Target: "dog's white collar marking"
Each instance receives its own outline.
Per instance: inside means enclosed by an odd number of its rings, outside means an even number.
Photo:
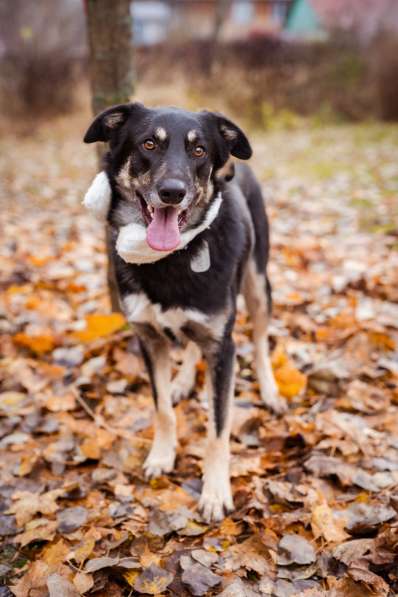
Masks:
[[[222,201],[221,193],[219,193],[210,207],[203,222],[199,226],[182,233],[181,237],[181,241],[177,248],[172,251],[166,252],[161,252],[154,250],[147,244],[146,237],[146,230],[145,226],[133,223],[125,226],[120,229],[116,244],[117,251],[121,258],[128,263],[137,264],[146,264],[155,262],[166,257],[172,253],[182,249],[200,233],[210,226],[218,214]],[[206,271],[210,265],[210,257],[207,246],[208,258],[208,267],[205,269],[195,270],[192,266],[192,262],[196,262],[196,258],[192,259],[191,266],[193,271]],[[205,266],[203,258],[201,262],[201,267]],[[202,254],[202,250],[198,257]]]
[[[97,219],[105,221],[107,217],[111,203],[111,189],[108,178],[105,172],[101,170],[95,177],[86,193],[82,203]]]
[[[202,247],[197,255],[191,259],[190,267],[193,272],[198,273],[203,273],[209,270],[211,263],[209,247],[207,241],[204,241]]]
[[[180,243],[174,251],[162,252],[151,249],[146,241],[146,229],[143,225],[132,223],[122,227],[119,232],[116,244],[117,251],[121,258],[128,263],[139,264],[152,263],[164,258],[174,252],[182,249],[200,233],[210,226],[218,214],[222,201],[222,196],[220,192],[210,207],[203,222],[197,227],[182,233]],[[100,220],[106,220],[111,204],[111,189],[107,175],[103,170],[97,174],[85,195],[82,204]],[[210,254],[208,244],[206,241],[199,253],[191,260],[191,270],[198,273],[207,271],[210,266]]]

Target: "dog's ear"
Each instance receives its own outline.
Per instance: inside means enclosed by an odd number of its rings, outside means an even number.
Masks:
[[[91,143],[100,141],[107,142],[110,140],[112,133],[120,129],[130,116],[136,111],[140,109],[144,109],[144,105],[137,103],[130,103],[128,104],[121,104],[113,106],[105,110],[95,117],[95,118],[88,129],[83,139],[85,143]]]
[[[242,130],[233,122],[222,115],[222,114],[210,112],[205,112],[206,116],[211,119],[216,128],[225,148],[228,152],[228,154],[243,160],[248,160],[252,155],[252,149],[246,136]]]

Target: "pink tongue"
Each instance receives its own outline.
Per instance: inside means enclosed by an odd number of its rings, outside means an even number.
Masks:
[[[178,210],[173,207],[169,207],[165,208],[155,208],[152,221],[147,229],[147,244],[153,249],[159,251],[170,251],[176,248],[180,242],[180,233],[178,225]]]

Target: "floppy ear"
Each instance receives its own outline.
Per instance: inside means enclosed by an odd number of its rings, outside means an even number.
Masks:
[[[111,134],[122,126],[135,109],[139,107],[143,108],[142,104],[136,103],[131,103],[127,104],[121,104],[113,106],[100,113],[93,121],[87,131],[84,137],[84,143],[91,143],[99,141],[106,142],[110,140]]]
[[[212,118],[223,141],[229,154],[243,160],[248,160],[252,155],[252,149],[246,136],[240,128],[234,123],[222,115],[217,113],[207,112],[207,115]]]

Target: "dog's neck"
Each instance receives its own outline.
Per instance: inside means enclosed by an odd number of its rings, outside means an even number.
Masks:
[[[146,240],[146,228],[143,224],[133,223],[120,227],[117,234],[116,243],[116,251],[125,262],[138,265],[153,263],[162,259],[177,251],[187,247],[190,242],[211,225],[218,215],[222,200],[222,185],[218,182],[214,187],[214,196],[202,222],[181,234],[181,243],[172,251],[156,251],[149,246]],[[101,171],[94,179],[83,200],[83,205],[99,219],[106,220],[111,206],[112,189],[106,172]]]
[[[138,265],[153,263],[187,247],[190,242],[211,225],[218,215],[222,200],[222,195],[220,191],[210,205],[202,222],[196,226],[182,233],[180,244],[172,251],[159,252],[153,249],[149,246],[146,240],[146,229],[143,225],[132,223],[120,228],[116,242],[116,249],[118,254],[125,262]]]

